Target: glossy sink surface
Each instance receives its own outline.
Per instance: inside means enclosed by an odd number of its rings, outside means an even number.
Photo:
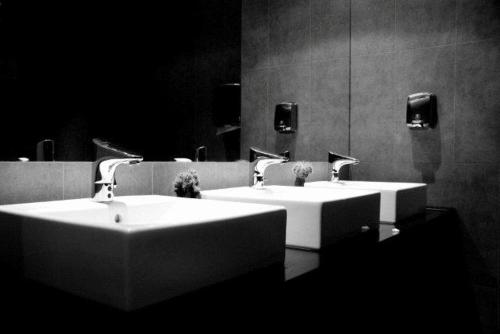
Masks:
[[[332,193],[329,189],[280,186],[267,186],[263,189],[257,189],[249,187],[240,187],[203,191],[201,198],[278,205],[284,206],[287,210],[286,244],[295,247],[313,249],[319,249],[360,231],[363,226],[378,223],[380,202],[380,193],[375,191],[357,190],[346,190]]]
[[[19,244],[12,244],[10,257],[22,261],[22,270],[25,276],[77,295],[98,301],[125,310],[132,310],[256,270],[284,262],[285,246],[286,211],[281,207],[274,206],[179,198],[164,196],[148,195],[118,197],[110,204],[98,203],[85,199],[32,203],[0,206],[0,231],[6,240],[19,240]],[[6,257],[5,251],[2,260]]]
[[[353,181],[343,181],[337,182],[321,181],[315,182],[305,182],[305,187],[314,187],[336,189],[360,189],[381,191],[380,221],[393,223],[402,219],[404,219],[416,214],[424,212],[427,203],[426,193],[427,185],[422,183],[409,183],[387,182]]]

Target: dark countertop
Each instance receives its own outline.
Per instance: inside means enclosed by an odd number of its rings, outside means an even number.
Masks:
[[[2,314],[4,320],[11,321],[20,315],[43,322],[49,319],[58,319],[57,326],[69,322],[92,327],[98,322],[111,326],[141,326],[156,324],[180,325],[187,328],[213,325],[248,324],[258,324],[265,320],[281,327],[295,327],[294,320],[320,326],[334,322],[336,328],[347,326],[351,329],[398,329],[411,323],[423,330],[454,327],[475,329],[477,315],[471,301],[470,286],[461,258],[458,226],[453,210],[429,208],[424,215],[393,224],[385,224],[338,243],[320,252],[292,249],[286,249],[285,265],[257,272],[133,312],[126,313],[29,281],[3,282],[3,305],[8,307]],[[15,322],[19,329],[28,324]],[[397,228],[400,232],[394,236],[392,228]]]
[[[424,227],[431,223],[453,214],[452,210],[444,208],[428,208],[425,214],[407,219],[396,223],[381,222],[378,231],[374,230],[370,230],[347,241],[344,241],[341,248],[347,243],[363,243],[365,246],[370,245],[376,247],[377,244],[383,244],[395,239],[401,238],[401,234],[404,236],[416,228],[420,227]],[[340,247],[333,247],[333,250],[317,251],[310,251],[299,249],[287,248],[286,252],[285,267],[285,281],[291,280],[315,270],[319,269],[320,265],[320,258],[325,254],[336,250]]]

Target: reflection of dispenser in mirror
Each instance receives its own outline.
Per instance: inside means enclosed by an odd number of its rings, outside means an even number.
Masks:
[[[407,105],[407,113],[406,122],[408,127],[412,129],[419,129],[434,128],[436,124],[437,118],[436,97],[433,93],[422,92],[420,93],[416,93],[408,96]]]
[[[276,104],[274,124],[274,129],[280,133],[294,133],[297,129],[298,105],[293,102],[283,102],[277,105]]]
[[[217,128],[217,132],[216,135],[222,135],[240,129],[240,124],[241,88],[239,83],[227,83],[216,87],[213,112],[214,122]]]
[[[46,139],[37,143],[36,150],[36,160],[39,161],[54,161],[54,149],[55,147],[54,140],[50,139]]]
[[[213,111],[214,121],[217,128],[216,134],[222,141],[224,145],[225,157],[225,161],[234,161],[240,158],[240,145],[241,123],[240,117],[241,111],[241,87],[239,83],[227,83],[217,87],[215,97]]]

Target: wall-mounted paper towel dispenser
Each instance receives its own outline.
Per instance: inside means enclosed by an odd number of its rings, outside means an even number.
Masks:
[[[434,94],[426,92],[422,92],[420,93],[416,93],[408,96],[407,105],[407,111],[406,122],[408,127],[412,129],[417,129],[434,128],[436,124],[437,120],[437,108],[436,97]]]

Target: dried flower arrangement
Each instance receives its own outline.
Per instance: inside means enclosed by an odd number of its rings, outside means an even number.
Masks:
[[[312,173],[312,166],[310,162],[302,161],[300,161],[295,164],[293,168],[293,172],[296,176],[295,185],[298,186],[304,186],[305,180],[308,176],[308,175]]]
[[[176,178],[174,184],[174,190],[178,197],[197,198],[201,198],[198,175],[196,170],[192,169],[185,172],[179,173]]]

